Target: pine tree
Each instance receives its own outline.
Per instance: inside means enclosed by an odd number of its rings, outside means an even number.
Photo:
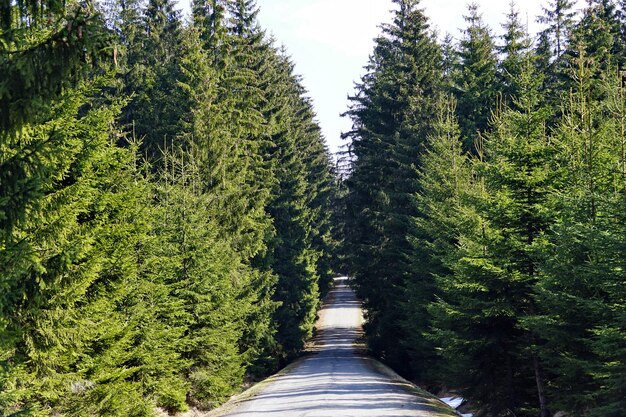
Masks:
[[[46,410],[107,415],[150,415],[152,403],[143,395],[149,390],[135,379],[140,369],[131,365],[133,340],[136,324],[127,309],[140,308],[140,301],[130,302],[132,291],[138,286],[138,254],[135,250],[147,228],[141,202],[143,189],[132,178],[132,153],[112,146],[112,127],[119,105],[98,105],[98,80],[68,91],[44,114],[40,114],[42,122],[25,125],[20,132],[21,139],[3,142],[3,165],[19,161],[28,182],[37,185],[38,193],[25,208],[25,216],[12,225],[3,224],[1,253],[3,269],[2,326],[3,355],[1,408],[5,416],[20,412],[38,415]],[[81,114],[79,108],[90,108]]]
[[[456,76],[453,91],[458,104],[457,109],[460,127],[466,145],[466,150],[473,150],[473,144],[478,134],[487,132],[491,116],[496,107],[497,98],[499,91],[496,78],[497,64],[494,41],[489,28],[483,22],[477,4],[473,3],[468,6],[468,14],[465,18],[467,26],[459,46],[459,66],[455,74]]]
[[[515,7],[515,3],[511,2],[507,20],[502,26],[506,33],[502,37],[503,43],[498,49],[499,53],[503,55],[503,59],[499,64],[499,76],[502,87],[502,98],[505,104],[509,106],[514,106],[516,100],[520,94],[520,85],[522,72],[524,71],[524,65],[531,46],[531,40],[519,17],[519,12]]]
[[[412,218],[417,214],[414,195],[419,190],[417,182],[420,159],[436,113],[436,98],[440,92],[440,82],[442,73],[441,52],[429,30],[427,19],[418,7],[419,2],[398,0],[393,24],[383,26],[383,35],[376,39],[376,46],[368,68],[368,72],[358,87],[359,93],[351,99],[353,104],[346,114],[353,120],[353,130],[344,136],[352,139],[351,150],[355,158],[350,175],[346,182],[348,190],[345,232],[348,271],[355,279],[358,293],[363,300],[366,311],[366,332],[370,348],[390,363],[406,371],[407,356],[402,346],[407,336],[403,327],[406,281],[411,279],[410,255],[413,250],[409,236],[412,232]],[[414,324],[420,329],[427,324],[423,322]]]
[[[573,10],[576,1],[570,0],[552,0],[547,7],[542,7],[544,15],[537,18],[538,22],[548,26],[540,33],[544,34],[551,47],[551,53],[552,59],[559,59],[568,47],[568,42],[571,31],[574,25],[574,18],[576,14]]]
[[[610,415],[619,415],[623,390],[620,365],[623,361],[624,350],[613,344],[623,312],[623,292],[618,289],[622,276],[623,260],[619,254],[623,247],[623,169],[623,89],[621,77],[606,75],[600,78],[608,81],[600,83],[597,79],[598,67],[603,64],[586,55],[582,47],[572,77],[578,81],[565,110],[565,115],[557,131],[560,149],[558,162],[565,171],[563,182],[553,196],[559,215],[544,255],[543,266],[545,277],[540,283],[537,299],[542,311],[533,330],[546,341],[540,352],[552,375],[553,401],[560,409],[576,414]]]
[[[124,112],[123,120],[129,132],[142,140],[142,149],[154,164],[158,159],[166,140],[175,140],[181,131],[181,121],[190,111],[189,102],[171,93],[177,91],[176,86],[177,81],[181,76],[178,65],[184,51],[182,46],[180,12],[174,8],[174,2],[170,0],[150,0],[142,14],[141,24],[137,33],[129,36],[126,55],[126,68],[122,68],[124,83],[123,93],[132,97]],[[129,12],[126,17],[132,21],[122,21],[122,27],[132,27],[136,18],[135,14]]]
[[[206,409],[216,406],[226,399],[241,385],[245,371],[245,362],[239,345],[251,307],[250,299],[242,297],[254,274],[232,247],[230,242],[220,237],[212,206],[213,195],[202,192],[201,170],[193,155],[175,148],[166,150],[156,190],[157,210],[155,237],[149,250],[151,257],[147,269],[153,281],[164,283],[168,289],[169,297],[175,300],[171,309],[161,314],[173,329],[179,329],[180,337],[173,343],[182,360],[179,372],[189,381],[180,388],[184,389],[176,401],[184,405],[186,399]],[[170,409],[180,409],[181,404],[175,403]]]
[[[448,276],[452,273],[449,265],[456,252],[456,245],[460,226],[463,222],[463,206],[461,200],[463,194],[469,189],[471,176],[468,156],[464,152],[457,121],[454,99],[446,97],[442,102],[433,134],[429,137],[428,146],[422,158],[420,181],[420,189],[417,200],[421,215],[415,219],[417,232],[413,242],[415,249],[412,261],[414,279],[407,284],[408,301],[405,306],[407,310],[406,328],[409,336],[404,347],[409,353],[415,368],[420,369],[421,381],[434,387],[438,384],[447,384],[445,376],[447,365],[436,353],[435,346],[447,343],[445,334],[434,332],[431,327],[434,323],[432,315],[436,310],[429,307],[441,294]],[[416,328],[415,323],[428,323],[428,327]]]
[[[270,300],[276,280],[270,269],[258,265],[256,258],[263,258],[267,250],[267,242],[273,234],[265,208],[273,180],[267,177],[265,163],[257,152],[262,148],[262,144],[247,143],[242,139],[251,140],[255,138],[236,138],[238,126],[233,126],[230,105],[234,102],[227,95],[227,90],[220,75],[225,70],[213,66],[213,52],[206,49],[203,36],[204,28],[195,26],[186,32],[183,41],[185,51],[179,69],[181,76],[177,83],[180,96],[189,103],[192,110],[183,123],[179,141],[193,151],[200,170],[201,187],[204,193],[212,197],[210,216],[217,220],[217,230],[221,240],[230,242],[241,256],[240,262],[250,268],[246,272],[247,284],[238,296],[246,307],[241,309],[247,323],[238,342],[245,366],[271,361],[267,356],[267,348],[274,345],[273,330],[270,320],[276,305]],[[265,364],[254,372],[265,372]],[[253,107],[250,112],[257,114]]]
[[[268,260],[279,279],[274,298],[280,305],[273,316],[277,327],[276,339],[279,345],[275,353],[282,362],[292,358],[302,349],[306,340],[311,337],[319,301],[320,262],[325,245],[328,209],[325,205],[322,185],[328,180],[329,172],[324,172],[328,157],[324,149],[319,127],[314,120],[314,114],[309,100],[304,97],[305,92],[294,72],[293,65],[284,55],[276,54],[270,60],[272,70],[270,106],[266,114],[274,127],[269,155],[277,182],[268,209],[277,233],[272,242]]]
[[[66,7],[66,3],[59,1],[50,1],[28,0],[19,7],[12,2],[3,2],[0,8],[0,72],[4,75],[0,81],[0,128],[3,134],[15,134],[22,124],[35,120],[40,113],[46,111],[51,101],[60,97],[66,89],[87,78],[89,74],[89,69],[101,62],[111,60],[109,45],[111,39],[105,28],[101,14],[91,4],[75,4]]]
[[[544,130],[548,114],[536,91],[541,79],[533,71],[532,61],[527,58],[521,80],[521,94],[516,103],[517,110],[505,108],[502,114],[494,119],[494,129],[477,152],[477,181],[463,201],[468,205],[467,226],[460,227],[459,248],[450,266],[454,273],[443,280],[444,293],[436,308],[435,321],[441,342],[447,336],[450,345],[442,347],[446,358],[458,357],[455,378],[468,397],[474,399],[493,415],[501,415],[507,412],[519,415],[549,415],[542,365],[536,351],[536,342],[524,319],[537,313],[533,301],[534,287],[540,278],[534,252],[541,249],[542,235],[550,224],[550,207],[547,195],[555,180],[551,162],[555,151]]]

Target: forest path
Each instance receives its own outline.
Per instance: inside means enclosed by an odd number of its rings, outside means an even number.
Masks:
[[[356,343],[361,334],[362,312],[360,304],[345,278],[337,278],[333,289],[320,313],[320,317],[317,324],[318,334],[311,347],[311,354],[297,361],[276,375],[221,408],[216,415],[227,417],[249,417],[256,416],[279,417],[378,417],[389,416],[450,417],[458,415],[433,396],[420,390],[397,375],[379,362],[365,355]]]

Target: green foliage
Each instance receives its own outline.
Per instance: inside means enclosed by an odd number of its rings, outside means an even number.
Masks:
[[[407,336],[403,324],[406,319],[404,304],[407,281],[413,281],[411,269],[411,255],[414,249],[410,241],[414,231],[411,219],[419,214],[414,195],[419,191],[418,176],[420,158],[437,112],[437,98],[441,93],[442,59],[441,52],[429,28],[428,21],[418,6],[418,1],[398,1],[393,23],[383,26],[383,35],[376,39],[376,46],[367,68],[368,74],[364,76],[347,114],[353,120],[353,130],[345,135],[353,140],[349,151],[354,157],[351,175],[346,181],[347,189],[345,221],[345,248],[348,273],[354,276],[358,294],[363,299],[366,312],[366,330],[369,346],[374,352],[407,374],[419,373],[421,365],[416,361],[413,369],[407,369],[406,363],[409,359],[404,348]],[[417,286],[429,286],[428,282],[416,282]],[[424,330],[426,322],[417,323]]]
[[[280,345],[281,362],[293,358],[303,347],[306,340],[311,337],[319,303],[318,264],[321,250],[315,247],[316,232],[324,233],[324,215],[315,199],[320,198],[319,183],[328,179],[328,172],[320,171],[319,164],[327,163],[329,157],[321,147],[321,138],[319,129],[313,122],[314,115],[310,103],[301,96],[302,88],[292,74],[293,66],[286,58],[277,56],[275,62],[278,78],[273,81],[274,86],[282,89],[279,96],[286,100],[272,112],[278,125],[272,140],[273,144],[272,155],[275,176],[278,182],[267,210],[275,222],[276,236],[271,246],[270,265],[280,278],[273,299],[280,303],[274,317],[277,327],[277,341]]]
[[[20,159],[26,175],[25,183],[39,192],[25,202],[24,215],[12,228],[2,228],[2,317],[3,364],[1,409],[10,414],[17,411],[43,416],[46,409],[79,414],[85,412],[103,415],[151,415],[150,402],[141,396],[142,384],[135,379],[141,368],[130,364],[137,323],[128,314],[129,310],[141,308],[132,291],[139,285],[137,244],[146,231],[141,185],[133,180],[132,152],[111,146],[112,124],[118,107],[95,106],[82,115],[79,109],[87,103],[94,104],[87,96],[95,91],[93,86],[85,85],[81,89],[68,91],[50,110],[47,122],[23,127],[19,140],[3,142],[3,161]],[[14,200],[2,199],[9,207]],[[14,192],[18,195],[24,190],[17,188]]]
[[[169,0],[150,0],[142,13],[135,9],[139,5],[121,3],[118,7],[121,18],[120,26],[125,53],[120,61],[124,66],[120,67],[123,72],[123,93],[133,98],[124,109],[123,122],[130,133],[141,139],[143,153],[149,156],[150,160],[157,164],[165,143],[178,138],[181,127],[190,112],[190,101],[180,94],[180,90],[176,88],[177,81],[182,77],[180,73],[180,61],[185,59],[184,54],[188,52],[183,43],[181,31],[180,12],[174,9],[175,3]]]
[[[433,315],[437,315],[437,309],[429,307],[431,303],[440,298],[451,271],[450,266],[456,253],[455,248],[458,241],[458,231],[466,221],[469,214],[463,205],[463,197],[470,185],[471,174],[469,160],[464,151],[456,116],[455,102],[450,96],[442,100],[433,134],[429,135],[427,147],[422,157],[421,174],[419,179],[420,191],[416,196],[420,214],[415,220],[416,232],[412,240],[414,251],[412,257],[413,279],[407,283],[407,301],[404,307],[408,314],[404,323],[407,339],[404,347],[409,353],[417,369],[421,369],[421,382],[433,386],[447,380],[448,368],[444,362],[439,360],[441,352],[436,352],[434,347],[451,342],[447,336],[438,341],[440,334],[432,331],[431,327],[435,322]],[[417,323],[424,323],[419,331],[415,331]]]
[[[502,26],[506,33],[502,37],[503,43],[497,50],[504,56],[499,65],[499,76],[502,87],[501,93],[503,101],[509,106],[515,106],[516,99],[520,96],[522,85],[520,85],[525,63],[530,52],[531,40],[519,17],[519,13],[512,2],[510,6],[511,8],[506,21]]]
[[[45,3],[37,1],[24,2],[21,7],[15,6],[12,1],[5,0],[0,7],[0,21],[2,25],[0,32],[0,71],[3,75],[0,81],[0,136],[16,134],[21,125],[35,121],[40,113],[46,111],[51,101],[60,97],[66,89],[73,86],[90,75],[89,69],[104,60],[109,61],[111,55],[110,38],[105,28],[102,16],[89,4],[74,4],[67,9],[63,2],[53,0]]]
[[[496,108],[496,99],[498,95],[497,74],[497,62],[494,42],[489,28],[484,24],[477,3],[468,5],[468,15],[464,17],[468,25],[463,33],[463,37],[460,42],[458,53],[459,60],[457,69],[454,74],[454,83],[452,91],[457,101],[457,115],[466,150],[473,150],[474,142],[478,135],[486,132],[493,112]]]
[[[410,223],[402,228],[391,228],[408,200],[397,200],[397,193],[407,176],[402,158],[394,153],[402,137],[401,128],[389,137],[383,128],[394,127],[399,115],[376,119],[392,107],[387,98],[401,96],[392,89],[362,88],[356,105],[348,112],[355,122],[352,147],[354,158],[347,184],[345,231],[347,257],[368,311],[367,337],[374,351],[396,366],[416,380],[437,389],[458,391],[485,416],[549,416],[561,410],[573,416],[616,416],[623,412],[624,384],[624,233],[624,77],[618,69],[624,59],[617,4],[610,1],[591,1],[578,22],[574,22],[569,1],[551,4],[543,22],[549,24],[533,50],[514,9],[508,14],[498,63],[488,29],[481,22],[476,5],[470,6],[469,27],[457,49],[449,36],[444,42],[444,80],[458,101],[428,98],[438,106],[438,118],[424,105],[413,111],[437,119],[427,144],[412,142],[411,159],[419,170],[418,183],[413,192],[415,207]],[[377,44],[364,86],[380,86],[383,58],[398,57]],[[413,246],[409,256],[386,257],[386,244],[403,254],[393,243],[402,235]],[[383,334],[399,348],[392,354],[376,341]],[[406,76],[396,66],[390,79],[401,85]],[[389,270],[403,271],[402,279],[392,279]],[[391,334],[399,322],[402,331]],[[421,371],[418,363],[432,371]]]
[[[543,16],[538,17],[537,21],[547,26],[541,34],[545,34],[550,46],[550,52],[553,57],[559,58],[566,50],[570,33],[574,25],[574,21],[575,13],[573,9],[575,5],[575,1],[571,0],[552,0],[547,7],[543,7]]]
[[[558,131],[560,163],[566,170],[564,181],[554,195],[559,213],[548,248],[543,255],[546,278],[539,284],[538,298],[543,309],[534,330],[546,340],[542,353],[549,366],[555,388],[563,391],[553,398],[560,408],[577,414],[612,415],[621,406],[620,363],[623,363],[623,348],[612,344],[616,335],[614,326],[619,323],[623,314],[624,293],[618,290],[622,276],[622,255],[624,234],[622,217],[624,200],[623,144],[624,140],[624,95],[621,77],[605,75],[609,79],[599,86],[596,80],[598,62],[583,55],[578,59],[575,77],[579,80],[578,88],[573,91],[561,125]],[[600,91],[601,101],[592,99]]]
[[[254,1],[216,1],[194,3],[194,24],[185,28],[171,0],[152,0],[145,5],[133,0],[118,0],[102,5],[107,21],[90,6],[52,2],[2,3],[0,67],[8,77],[0,79],[1,129],[0,140],[0,415],[46,416],[152,416],[159,408],[170,413],[186,410],[189,405],[207,409],[217,406],[240,388],[245,377],[258,377],[275,368],[282,358],[295,356],[311,333],[319,301],[318,279],[331,280],[335,242],[330,223],[335,187],[334,173],[311,106],[290,64],[265,37],[255,20],[257,11]],[[118,73],[103,77],[102,56],[110,56]],[[139,163],[139,151],[149,159]]]
[[[180,335],[171,342],[183,360],[178,371],[188,378],[189,391],[183,390],[177,397],[175,407],[167,407],[174,410],[183,408],[187,396],[203,408],[209,408],[224,401],[240,386],[245,370],[243,357],[239,345],[248,315],[252,307],[251,300],[243,295],[255,274],[242,261],[229,242],[219,237],[219,229],[213,211],[211,194],[202,192],[201,169],[192,156],[174,149],[165,153],[163,157],[163,170],[160,174],[155,197],[159,201],[152,246],[148,251],[151,255],[147,266],[151,281],[162,283],[167,286],[170,301],[160,306],[169,305],[161,314]]]

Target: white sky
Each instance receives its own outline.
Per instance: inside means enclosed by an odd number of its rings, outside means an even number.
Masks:
[[[350,120],[339,116],[348,106],[347,96],[353,92],[353,85],[364,73],[364,68],[373,49],[373,40],[379,33],[379,24],[391,21],[392,0],[256,0],[260,9],[259,20],[262,27],[275,37],[278,45],[284,44],[295,63],[295,71],[303,77],[303,82],[313,100],[321,127],[331,152],[336,152],[343,142],[340,138],[340,134],[350,129]],[[421,4],[430,20],[432,27],[436,27],[441,35],[448,32],[457,38],[465,24],[463,18],[470,0],[422,0]],[[501,34],[501,26],[509,9],[509,0],[476,0],[485,21],[497,35]],[[517,7],[533,34],[540,28],[535,22],[535,17],[541,13],[541,6],[548,4],[548,0],[516,0]],[[181,0],[181,5],[185,10],[188,0]],[[578,0],[579,4],[584,4],[584,0]]]

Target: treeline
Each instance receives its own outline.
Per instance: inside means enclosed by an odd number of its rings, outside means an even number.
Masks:
[[[417,0],[395,0],[394,22],[383,26],[364,76],[347,112],[353,123],[343,160],[350,162],[345,177],[345,265],[366,305],[366,335],[371,350],[408,377],[432,389],[454,391],[468,398],[482,416],[551,416],[560,411],[570,416],[622,417],[626,408],[626,94],[625,84],[626,10],[622,1],[590,0],[579,15],[570,0],[550,0],[539,18],[544,30],[531,38],[514,4],[503,25],[504,36],[496,38],[482,21],[478,6],[470,5],[465,18],[467,26],[457,40],[449,36],[439,42]]]
[[[330,285],[336,237],[330,221],[337,192],[334,166],[325,145],[309,99],[287,55],[260,29],[254,0],[193,0],[191,22],[184,23],[172,0],[115,0],[101,4],[80,0],[6,0],[0,4],[0,416],[152,416],[160,409],[172,413],[194,406],[206,410],[222,403],[248,379],[268,374],[298,354],[311,333],[321,294]]]

